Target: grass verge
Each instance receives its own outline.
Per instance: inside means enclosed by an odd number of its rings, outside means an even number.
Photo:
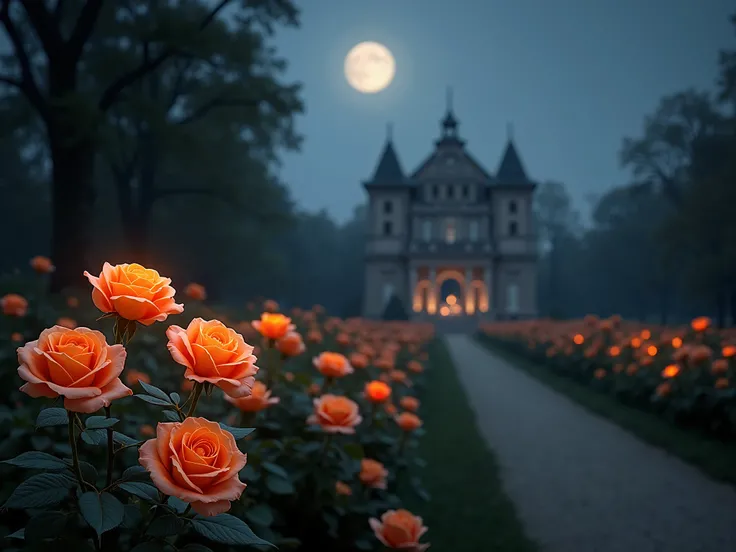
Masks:
[[[428,462],[422,473],[422,480],[431,497],[430,503],[409,504],[416,511],[421,511],[429,530],[425,542],[432,542],[432,549],[456,552],[530,552],[538,550],[537,546],[526,537],[513,505],[502,489],[497,461],[486,445],[477,428],[476,420],[443,342],[437,338],[431,346],[426,387],[422,394],[422,413],[426,433],[419,441],[419,456]]]
[[[478,342],[500,357],[589,410],[613,422],[648,443],[658,447],[698,468],[711,477],[736,485],[736,444],[718,440],[699,433],[678,427],[652,413],[637,409],[621,403],[613,397],[603,394],[572,380],[557,374],[544,366],[499,346],[484,336],[478,336]]]

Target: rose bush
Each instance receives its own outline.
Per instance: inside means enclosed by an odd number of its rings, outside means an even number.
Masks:
[[[379,323],[328,317],[320,307],[283,314],[273,300],[242,312],[206,306],[206,290],[200,285],[188,286],[185,312],[169,279],[140,265],[105,265],[98,277],[84,273],[93,287],[87,297],[49,298],[15,286],[0,324],[0,380],[8,391],[0,406],[0,530],[4,549],[35,550],[57,547],[86,551],[122,550],[203,552],[238,547],[339,551],[400,549],[423,551],[421,519],[401,509],[406,498],[428,499],[416,471],[424,462],[415,456],[416,439],[422,435],[420,416],[404,419],[398,409],[417,412],[431,327],[401,323]],[[33,262],[38,278],[44,278],[50,263]]]

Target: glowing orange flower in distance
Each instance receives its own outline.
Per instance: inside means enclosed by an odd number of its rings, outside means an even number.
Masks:
[[[372,403],[382,403],[389,399],[391,395],[391,387],[387,384],[381,381],[374,380],[366,384],[365,389],[365,395]]]
[[[280,313],[263,312],[260,319],[252,322],[253,327],[263,336],[268,339],[277,340],[282,338],[289,332],[295,329],[295,326],[291,323],[291,319]]]

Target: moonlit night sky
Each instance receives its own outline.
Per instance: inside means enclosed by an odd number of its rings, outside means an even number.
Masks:
[[[453,86],[455,110],[468,150],[492,172],[496,171],[507,137],[507,123],[512,123],[515,142],[529,174],[535,180],[564,181],[581,211],[588,211],[588,198],[630,181],[630,175],[620,167],[618,155],[623,137],[640,135],[644,117],[654,111],[661,96],[690,88],[715,90],[719,48],[736,48],[736,40],[728,18],[736,9],[732,0],[422,0],[296,0],[302,11],[299,30],[279,30],[274,44],[290,64],[284,79],[303,82],[306,111],[296,125],[305,138],[301,152],[284,154],[280,177],[289,185],[298,204],[306,210],[324,209],[343,222],[366,197],[360,182],[372,174],[385,141],[387,122],[394,123],[394,143],[405,171],[413,170],[431,151],[445,107],[446,87]],[[389,47],[397,62],[396,78],[385,91],[363,95],[349,86],[343,74],[344,56],[360,41],[377,41]]]

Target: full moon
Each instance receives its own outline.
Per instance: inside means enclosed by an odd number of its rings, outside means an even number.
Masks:
[[[345,75],[349,84],[355,89],[363,93],[370,94],[379,92],[389,86],[395,75],[395,60],[389,49],[379,43],[373,42],[362,42],[353,47],[346,57],[344,67]]]

